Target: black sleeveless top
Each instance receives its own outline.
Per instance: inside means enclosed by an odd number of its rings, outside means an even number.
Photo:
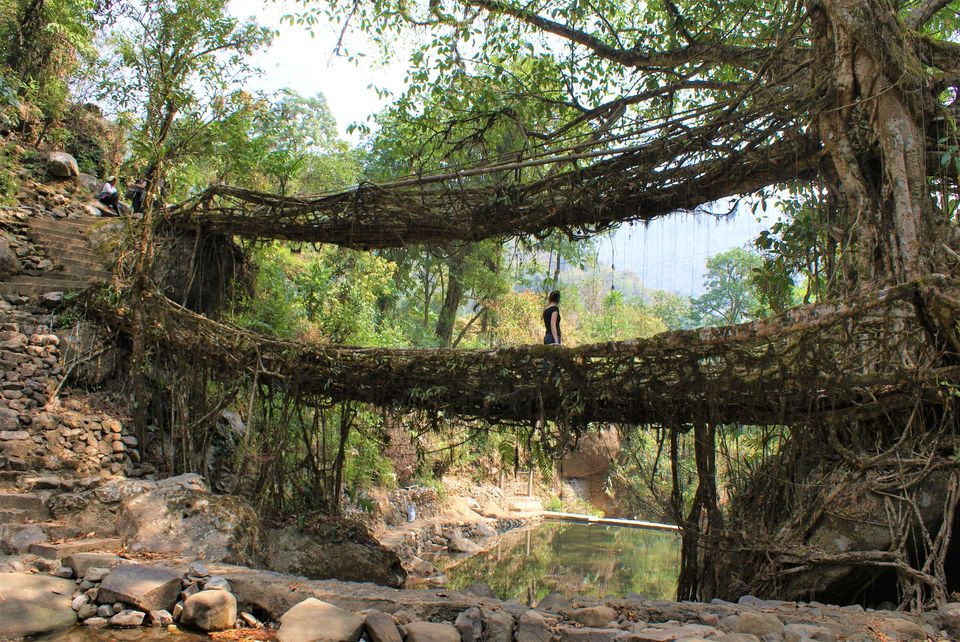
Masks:
[[[558,336],[554,338],[557,343],[562,338],[562,333],[560,325],[561,318],[559,308],[555,303],[543,310],[543,320],[544,322],[546,335],[552,336],[552,331],[550,323],[551,316],[553,312],[557,312],[557,332]]]

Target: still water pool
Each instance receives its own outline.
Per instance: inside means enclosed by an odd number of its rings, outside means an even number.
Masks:
[[[567,596],[622,597],[631,592],[655,599],[674,599],[679,568],[680,537],[674,533],[640,529],[547,521],[533,527],[504,533],[490,550],[470,558],[434,560],[450,577],[449,588],[465,588],[484,581],[500,599],[516,599],[531,605],[553,591]]]

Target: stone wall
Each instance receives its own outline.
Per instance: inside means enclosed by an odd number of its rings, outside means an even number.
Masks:
[[[47,256],[43,247],[36,244],[31,239],[27,229],[27,220],[29,216],[26,212],[6,211],[0,213],[0,281],[27,270],[38,272],[50,272],[55,269],[55,265]]]
[[[122,421],[113,415],[90,407],[84,399],[66,399],[61,403],[58,394],[64,375],[59,338],[51,329],[55,318],[44,309],[25,304],[15,305],[0,298],[0,368],[4,371],[0,389],[0,470],[44,470],[83,476],[94,474],[124,474],[132,476],[153,472],[149,466],[140,467],[136,438],[126,432]]]

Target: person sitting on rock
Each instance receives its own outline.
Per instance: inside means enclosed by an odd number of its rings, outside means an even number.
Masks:
[[[116,180],[116,176],[109,176],[102,188],[98,198],[99,202],[112,210],[119,216],[120,215],[119,200],[119,193],[115,186]]]

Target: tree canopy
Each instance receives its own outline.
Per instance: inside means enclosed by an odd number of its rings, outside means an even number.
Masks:
[[[542,2],[535,4],[505,0],[454,0],[415,5],[399,0],[309,3],[290,20],[308,23],[319,11],[371,35],[388,51],[400,32],[418,34],[410,59],[409,86],[395,106],[402,120],[434,143],[420,165],[439,170],[464,149],[481,147],[493,133],[508,127],[518,132],[510,150],[485,155],[484,164],[502,168],[497,194],[514,189],[514,222],[497,220],[503,233],[523,233],[550,226],[597,228],[622,220],[645,219],[798,180],[824,183],[830,195],[816,214],[826,237],[823,252],[839,256],[826,280],[841,290],[952,268],[956,232],[947,206],[955,187],[952,102],[957,93],[958,46],[950,40],[955,18],[944,0],[896,3],[885,0],[828,0],[824,2]],[[452,200],[470,212],[491,213],[490,201],[471,197]],[[531,184],[560,198],[534,200]],[[540,160],[554,155],[550,163],[515,166],[520,159]],[[495,234],[495,229],[473,229],[462,235]],[[542,211],[538,223],[523,205]],[[455,116],[437,120],[437,109]]]

